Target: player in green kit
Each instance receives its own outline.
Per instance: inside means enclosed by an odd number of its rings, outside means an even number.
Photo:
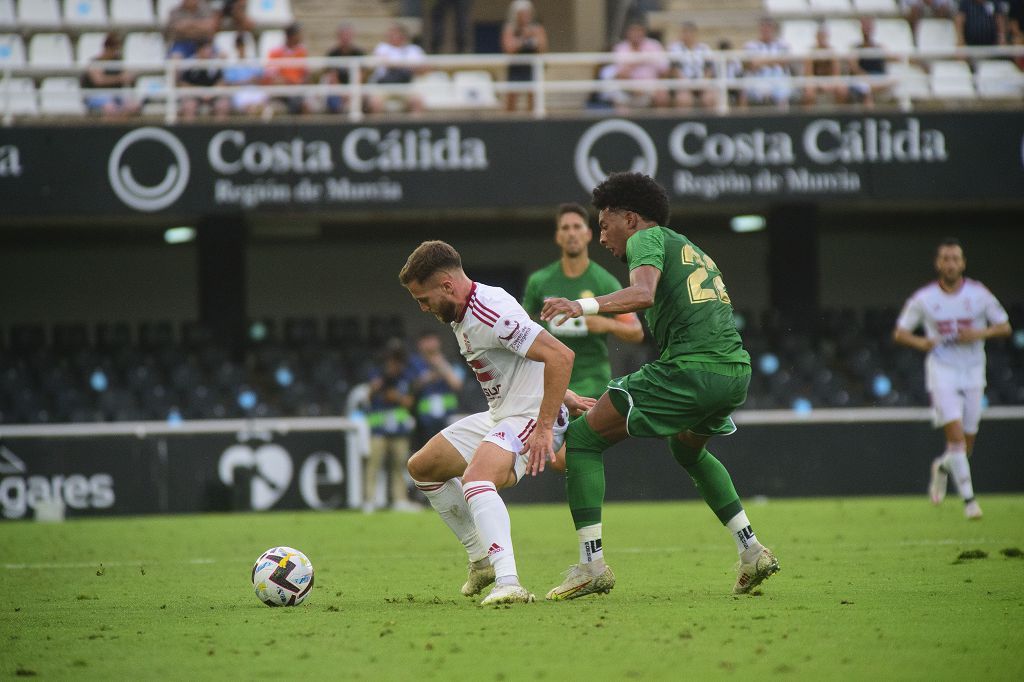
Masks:
[[[730,414],[744,402],[750,378],[750,362],[734,323],[731,302],[720,272],[712,259],[687,238],[665,227],[669,214],[667,192],[651,178],[637,173],[614,173],[593,190],[593,204],[599,210],[600,243],[630,266],[630,286],[612,294],[575,300],[556,298],[546,300],[540,318],[545,321],[607,313],[643,311],[662,355],[628,376],[613,380],[595,406],[571,424],[567,432],[567,497],[580,543],[580,563],[572,567],[565,580],[546,595],[549,600],[571,599],[594,593],[607,593],[615,584],[614,574],[604,561],[601,534],[601,511],[605,489],[603,451],[628,436],[665,438],[675,459],[689,474],[708,505],[734,537],[741,562],[733,593],[748,593],[780,569],[774,554],[757,540],[727,470],[704,446],[712,435],[728,435],[736,430]],[[545,468],[544,457],[531,451],[528,469],[534,476]]]
[[[531,317],[538,318],[546,298],[560,297],[570,299],[599,296],[622,289],[617,279],[601,266],[589,260],[588,247],[592,237],[586,209],[579,204],[567,203],[560,205],[557,210],[555,240],[561,251],[561,259],[535,272],[528,278],[522,306]],[[546,329],[575,352],[575,360],[569,388],[581,396],[597,398],[603,393],[611,377],[611,369],[608,356],[608,335],[630,343],[640,343],[643,339],[643,329],[635,313],[615,316],[600,315],[570,320],[560,326],[548,322]]]

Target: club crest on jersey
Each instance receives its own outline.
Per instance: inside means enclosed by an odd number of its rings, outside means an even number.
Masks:
[[[499,336],[499,339],[503,341],[508,341],[518,332],[520,327],[520,323],[516,321],[505,319],[502,325],[507,329],[512,329],[506,336]]]

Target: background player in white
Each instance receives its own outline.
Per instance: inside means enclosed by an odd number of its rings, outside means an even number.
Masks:
[[[983,392],[986,385],[984,339],[1010,336],[1011,330],[1006,312],[992,293],[982,283],[963,277],[966,263],[961,245],[957,239],[946,239],[939,244],[935,264],[939,279],[915,292],[907,301],[898,319],[894,333],[895,342],[925,352],[926,386],[931,398],[936,424],[944,427],[946,451],[932,462],[929,492],[933,504],[941,503],[946,494],[948,474],[952,475],[965,504],[965,515],[971,519],[981,518],[982,511],[974,496],[968,457],[972,453],[980,419]],[[926,334],[920,337],[912,332],[922,325]]]
[[[475,374],[488,401],[490,410],[463,418],[436,435],[408,461],[408,469],[417,486],[464,545],[470,561],[468,578],[461,591],[467,596],[476,594],[493,581],[497,584],[480,605],[534,601],[534,595],[520,585],[515,562],[508,511],[496,489],[514,485],[525,471],[527,456],[521,453],[527,443],[550,460],[562,444],[569,417],[563,402],[575,411],[587,409],[595,402],[567,391],[575,354],[530,318],[517,301],[504,290],[474,282],[465,274],[458,251],[443,241],[426,241],[413,251],[398,277],[422,309],[453,328],[462,354]]]

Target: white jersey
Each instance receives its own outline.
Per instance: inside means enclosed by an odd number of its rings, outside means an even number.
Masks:
[[[980,282],[966,278],[961,287],[953,292],[945,292],[936,281],[920,289],[908,299],[897,321],[898,328],[911,332],[922,325],[927,338],[935,340],[937,345],[928,353],[926,361],[930,385],[935,383],[932,377],[952,375],[957,376],[961,388],[985,386],[985,353],[983,340],[960,344],[956,339],[960,329],[979,329],[1008,321],[1008,315],[994,295]]]
[[[495,422],[517,415],[537,416],[544,393],[544,364],[526,358],[526,354],[543,328],[531,319],[516,299],[502,289],[474,282],[461,317],[450,324],[458,340],[461,353],[473,371],[488,402],[490,415]]]
[[[778,39],[771,42],[755,41],[750,41],[745,44],[744,50],[757,56],[764,57],[770,57],[788,55],[790,52],[789,44],[784,41]],[[760,67],[756,70],[756,75],[764,77],[779,77],[789,75],[788,61],[784,64],[764,65]]]
[[[692,48],[687,47],[685,43],[681,41],[671,43],[667,49],[672,61],[679,69],[683,78],[694,79],[704,78],[712,55],[711,47],[704,43],[698,43]]]

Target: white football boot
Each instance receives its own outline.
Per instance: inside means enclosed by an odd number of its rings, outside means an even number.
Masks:
[[[489,595],[480,602],[480,606],[520,603],[531,603],[535,601],[535,596],[519,584],[506,584],[504,585],[496,585],[492,590]]]
[[[468,567],[467,579],[461,588],[461,593],[466,597],[477,595],[486,587],[495,581],[495,572],[493,566],[488,563],[485,567],[476,568],[471,561]]]
[[[768,578],[780,570],[778,561],[774,554],[767,548],[763,548],[754,562],[740,562],[738,568],[738,577],[733,589],[733,594],[745,594],[750,592]]]
[[[936,457],[931,464],[931,474],[929,486],[929,494],[932,504],[937,505],[943,501],[947,493],[948,483],[948,474],[942,466],[942,457]]]
[[[980,520],[983,516],[982,509],[976,500],[972,500],[965,504],[964,511],[966,518],[970,520]]]
[[[615,577],[610,567],[606,565],[603,572],[595,576],[583,571],[578,564],[570,567],[563,582],[549,591],[546,596],[547,600],[555,601],[575,599],[590,594],[596,593],[605,594],[609,593],[615,584]]]

